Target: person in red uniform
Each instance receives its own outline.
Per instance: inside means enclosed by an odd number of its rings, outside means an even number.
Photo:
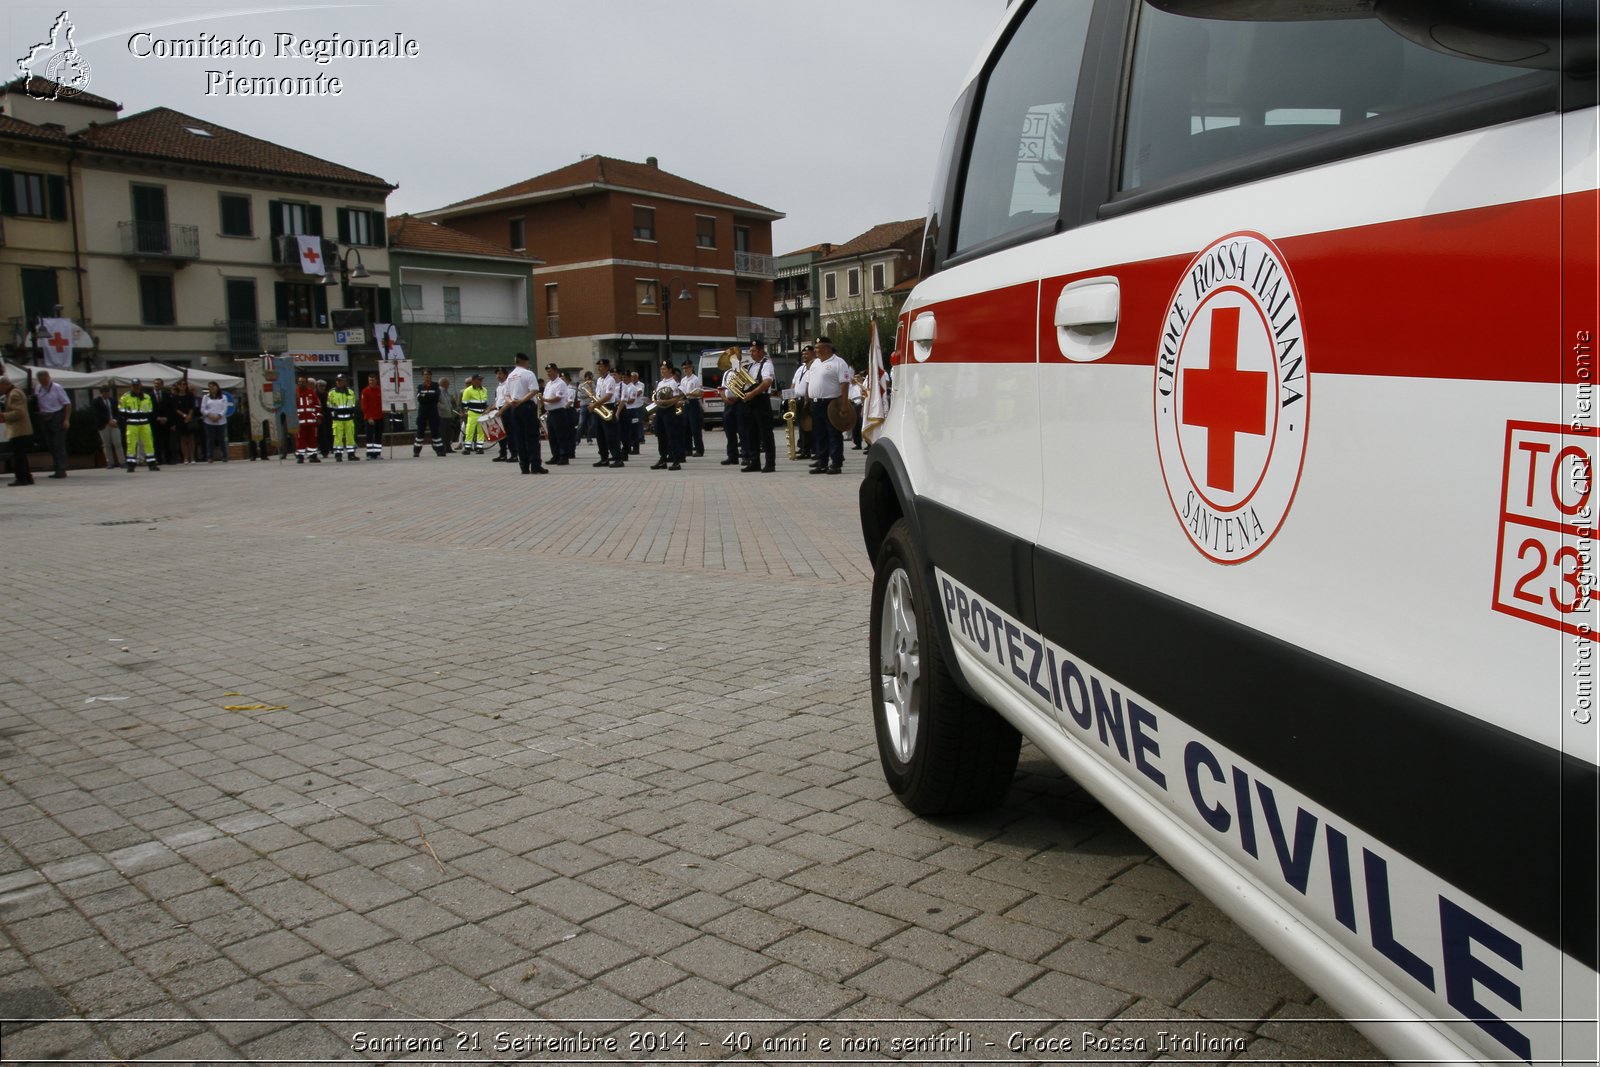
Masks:
[[[366,444],[366,457],[370,460],[383,459],[384,425],[385,417],[382,400],[382,392],[377,375],[370,375],[360,395],[362,417],[365,424]]]
[[[297,438],[297,463],[303,463],[309,458],[311,463],[320,463],[318,437],[322,412],[322,401],[310,379],[303,376],[298,379],[297,404],[298,423]]]

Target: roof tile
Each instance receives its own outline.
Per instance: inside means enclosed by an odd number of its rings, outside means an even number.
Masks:
[[[494,201],[530,196],[574,187],[612,185],[647,193],[690,198],[782,217],[780,212],[678,176],[647,163],[638,163],[595,155],[530,179],[448,205],[441,210],[451,210]]]
[[[531,264],[539,261],[535,257],[502,247],[452,228],[404,214],[389,218],[387,224],[391,249],[461,255],[527,259]]]

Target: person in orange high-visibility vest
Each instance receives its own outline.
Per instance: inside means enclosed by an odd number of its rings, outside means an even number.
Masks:
[[[322,402],[309,377],[301,376],[298,383],[297,400],[298,430],[297,435],[297,463],[304,463],[308,459],[313,463],[320,463],[318,439],[322,410]]]

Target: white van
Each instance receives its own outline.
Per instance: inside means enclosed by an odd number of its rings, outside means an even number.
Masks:
[[[863,532],[875,565],[871,622],[872,696],[883,772],[905,805],[922,814],[974,809],[1005,795],[1025,735],[1396,1059],[1594,1063],[1597,1055],[1597,728],[1594,710],[1597,259],[1596,17],[1594,0],[1040,0],[1014,3],[951,113],[927,224],[922,277],[901,315],[888,420],[870,451],[860,498]]]

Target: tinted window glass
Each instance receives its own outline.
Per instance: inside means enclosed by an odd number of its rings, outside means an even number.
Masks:
[[[992,69],[983,90],[957,212],[954,248],[957,252],[1057,217],[1062,193],[1063,163],[1091,6],[1087,0],[1043,0],[1025,14]]]
[[[1141,10],[1136,40],[1120,186],[1124,190],[1137,189],[1229,160],[1267,152],[1429,105],[1493,84],[1529,78],[1527,71],[1447,56],[1408,42],[1374,19],[1298,22],[1258,22],[1200,19],[1168,14],[1146,4]]]

